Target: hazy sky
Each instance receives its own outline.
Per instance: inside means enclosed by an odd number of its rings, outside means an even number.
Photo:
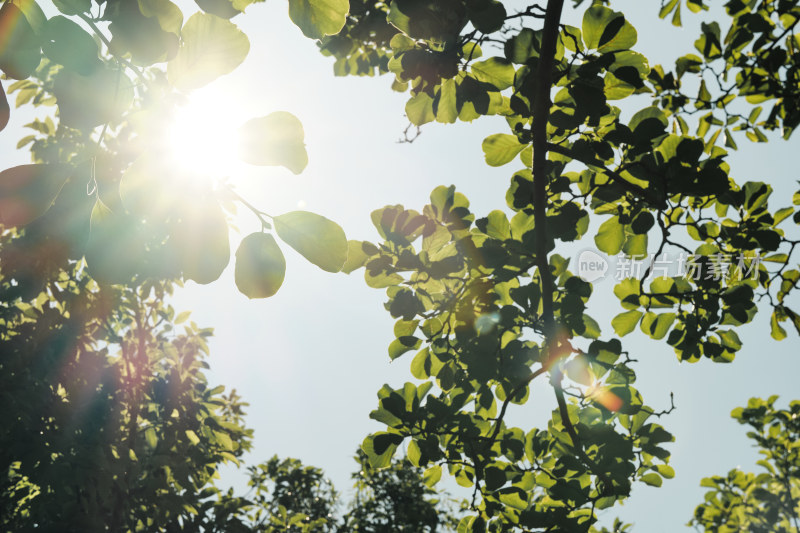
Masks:
[[[349,238],[377,240],[368,213],[389,203],[421,210],[434,186],[454,184],[472,201],[472,208],[480,216],[505,205],[505,193],[511,174],[521,166],[515,162],[499,169],[485,166],[479,144],[489,134],[508,131],[503,119],[485,118],[469,124],[425,125],[422,136],[411,145],[396,143],[407,123],[402,114],[407,96],[390,91],[390,78],[334,78],[331,59],[323,57],[288,19],[286,2],[272,0],[249,8],[245,16],[234,19],[251,38],[251,54],[239,69],[196,94],[206,104],[207,124],[236,123],[280,109],[295,113],[305,125],[310,164],[300,177],[283,170],[230,165],[230,179],[250,201],[273,215],[303,207],[340,222]],[[254,464],[275,454],[295,457],[325,470],[340,491],[347,493],[354,464],[351,457],[365,435],[383,427],[367,417],[377,403],[376,392],[385,382],[395,387],[414,380],[409,371],[411,353],[390,364],[386,349],[392,338],[393,321],[383,307],[384,292],[366,287],[361,271],[349,276],[323,273],[286,247],[287,273],[283,287],[273,299],[249,301],[234,288],[232,264],[218,281],[206,287],[188,283],[173,302],[178,310],[193,309],[193,320],[216,329],[211,343],[212,381],[236,388],[250,404],[247,422],[255,431],[255,449],[247,460]],[[636,524],[635,531],[674,532],[687,522],[705,490],[699,487],[700,478],[739,466],[753,470],[756,456],[745,436],[746,430],[728,417],[731,410],[755,395],[781,394],[781,405],[799,396],[795,377],[800,374],[800,344],[794,334],[780,344],[769,338],[766,313],[739,332],[745,345],[734,363],[727,365],[709,363],[679,364],[670,346],[636,333],[624,338],[624,347],[637,359],[638,387],[648,404],[657,409],[669,407],[669,392],[675,392],[676,412],[660,421],[678,439],[670,448],[676,477],[657,490],[639,483],[626,505],[605,512]],[[798,178],[791,152],[798,150],[798,138],[756,146],[743,139],[731,160],[736,180],[767,180],[776,187],[775,203],[788,206]],[[656,64],[691,51],[700,20],[684,13],[687,28],[680,30],[656,19],[658,1],[615,0],[612,7],[624,11],[640,32],[637,48]],[[512,423],[527,429],[544,422],[556,403],[548,385],[536,387],[529,403],[513,413]],[[598,282],[591,312],[603,329],[605,339],[614,336],[609,320],[620,311],[611,280]],[[15,116],[9,129],[0,134],[0,153],[6,166],[28,159],[14,151],[23,117]],[[233,243],[260,227],[253,216],[243,211],[236,221],[242,233],[232,237]],[[194,4],[181,3],[188,13]],[[226,474],[233,483],[241,477]]]

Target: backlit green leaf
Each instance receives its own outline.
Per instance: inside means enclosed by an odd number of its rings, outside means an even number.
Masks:
[[[249,298],[266,298],[275,294],[282,284],[285,276],[286,264],[284,256],[273,236],[267,233],[256,232],[249,235],[243,239],[236,253],[235,274],[235,282],[239,290]]]
[[[251,119],[242,126],[239,131],[239,155],[242,160],[250,164],[262,166],[283,166],[296,174],[300,174],[308,164],[308,158],[304,142],[304,131],[301,123],[293,114],[279,110],[263,117]]]
[[[329,272],[339,272],[347,259],[348,251],[348,243],[344,232],[338,224],[320,215],[305,211],[294,211],[274,218],[275,229],[279,237],[308,260],[322,269]]]
[[[613,318],[611,323],[616,334],[620,336],[624,336],[632,332],[635,328],[643,314],[641,311],[636,310],[632,310],[617,315]]]
[[[484,61],[473,63],[471,67],[471,73],[480,81],[494,85],[499,90],[503,90],[509,87],[513,84],[515,75],[515,70],[512,64],[506,59],[496,57],[492,57]]]
[[[91,35],[73,21],[62,16],[56,16],[46,22],[42,47],[45,54],[49,59],[83,75],[88,75],[101,65],[98,55],[98,47]]]
[[[619,223],[618,217],[612,216],[601,225],[597,234],[594,239],[599,249],[609,255],[615,255],[620,252],[625,241],[625,236],[624,229]]]
[[[91,8],[91,0],[53,0],[53,4],[57,7],[58,10],[66,15],[76,15],[82,13],[89,12]]]
[[[663,339],[671,327],[676,317],[676,313],[661,313],[657,314],[652,312],[647,312],[641,322],[641,330],[652,338],[658,340]]]
[[[403,440],[402,436],[397,434],[384,432],[380,432],[369,436],[363,441],[361,448],[367,456],[369,464],[374,468],[384,468],[389,465],[396,449]]]
[[[349,274],[365,265],[370,256],[364,251],[364,245],[363,241],[351,240],[348,243],[348,250],[347,259],[341,270],[344,274]]]
[[[308,37],[314,39],[320,39],[326,35],[332,35],[338,33],[344,25],[349,8],[349,0],[289,0],[289,14],[291,19],[302,31]]]
[[[486,162],[490,166],[496,167],[504,165],[512,161],[527,145],[519,143],[517,136],[506,134],[495,134],[488,137],[483,141],[482,146]]]
[[[663,479],[657,474],[652,472],[641,476],[641,480],[648,485],[656,487],[660,487],[663,483]]]
[[[10,107],[6,95],[5,91],[2,86],[2,82],[0,82],[0,131],[4,130],[8,123],[10,118]],[[18,142],[17,149],[22,148]]]
[[[235,24],[214,15],[203,13],[196,13],[188,19],[182,30],[182,43],[176,57],[167,63],[168,80],[179,89],[185,92],[204,86],[217,78],[234,70],[246,57],[250,48],[250,43],[246,35],[239,30]]]
[[[6,1],[0,8],[0,28],[2,28],[2,46],[0,46],[0,69],[11,78],[23,80],[31,76],[40,62],[41,56],[38,33],[43,29],[45,19],[43,14],[39,17],[35,10],[41,11],[34,2]],[[26,5],[29,9],[31,5],[37,6],[25,13]],[[40,27],[34,28],[31,20]]]
[[[595,5],[586,10],[583,17],[582,30],[584,41],[588,49],[595,49],[601,52],[611,52],[619,50],[626,50],[631,48],[637,43],[637,33],[634,27],[626,21],[623,14],[600,5]]]
[[[33,164],[14,167],[0,172],[0,223],[6,227],[23,226],[43,215],[52,205],[73,169],[66,165]]]

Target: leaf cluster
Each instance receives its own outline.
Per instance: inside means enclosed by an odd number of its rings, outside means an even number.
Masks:
[[[637,31],[623,15],[600,2],[591,2],[577,27],[561,22],[561,0],[514,10],[505,3],[488,0],[462,1],[397,0],[361,3],[353,10],[342,32],[321,41],[321,53],[335,57],[335,75],[391,75],[393,90],[410,92],[405,111],[411,124],[469,122],[486,115],[504,117],[509,131],[488,136],[482,146],[488,166],[501,166],[518,160],[522,168],[512,174],[504,206],[481,219],[469,211],[469,201],[452,187],[438,187],[422,212],[390,205],[371,215],[381,241],[359,245],[368,286],[387,289],[387,310],[397,321],[388,355],[393,359],[412,351],[411,373],[422,382],[382,388],[373,417],[387,428],[367,438],[362,447],[375,467],[385,466],[400,443],[408,442],[409,458],[437,479],[444,468],[462,485],[473,488],[473,516],[461,522],[462,531],[589,531],[598,510],[626,498],[635,479],[656,486],[673,475],[663,444],[673,437],[650,419],[654,414],[634,387],[633,360],[617,338],[602,338],[601,325],[585,312],[594,288],[569,270],[569,260],[557,254],[563,243],[587,241],[622,263],[643,259],[646,269],[626,274],[614,290],[623,310],[610,323],[620,338],[637,329],[672,346],[680,360],[730,362],[743,345],[735,329],[752,321],[763,299],[772,309],[772,337],[787,337],[782,321],[800,325],[790,297],[798,279],[795,272],[796,229],[785,222],[800,223],[797,206],[771,207],[772,188],[764,182],[736,183],[727,160],[737,130],[756,142],[766,140],[763,131],[780,128],[788,139],[794,127],[794,2],[727,2],[730,31],[722,38],[719,23],[704,24],[695,46],[702,56],[681,56],[671,74],[635,50]],[[510,407],[528,402],[531,381],[548,374],[557,405],[546,428],[508,428],[504,421]],[[688,258],[688,273],[654,273],[664,254]],[[680,24],[681,1],[666,1],[659,13]],[[681,87],[691,81],[701,87],[698,98],[685,96]],[[774,102],[767,120],[758,121],[762,102]],[[649,106],[633,108],[642,98],[615,105],[636,95],[650,96]],[[693,13],[706,9],[705,3],[691,0],[685,4]]]

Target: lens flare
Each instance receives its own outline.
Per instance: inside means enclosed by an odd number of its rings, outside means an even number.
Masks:
[[[219,103],[230,99],[212,91],[198,91],[191,95],[187,103],[178,109],[167,134],[167,141],[175,163],[189,172],[217,178],[224,177],[230,173],[231,166],[237,163],[237,146],[238,128],[241,122],[231,111],[229,106],[224,106]]]

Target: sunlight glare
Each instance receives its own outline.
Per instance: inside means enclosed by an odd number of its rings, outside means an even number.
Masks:
[[[214,178],[228,177],[232,165],[237,164],[237,131],[242,122],[241,118],[230,105],[230,95],[224,95],[212,90],[200,90],[192,94],[185,105],[178,109],[167,134],[167,141],[176,164],[189,172]]]

